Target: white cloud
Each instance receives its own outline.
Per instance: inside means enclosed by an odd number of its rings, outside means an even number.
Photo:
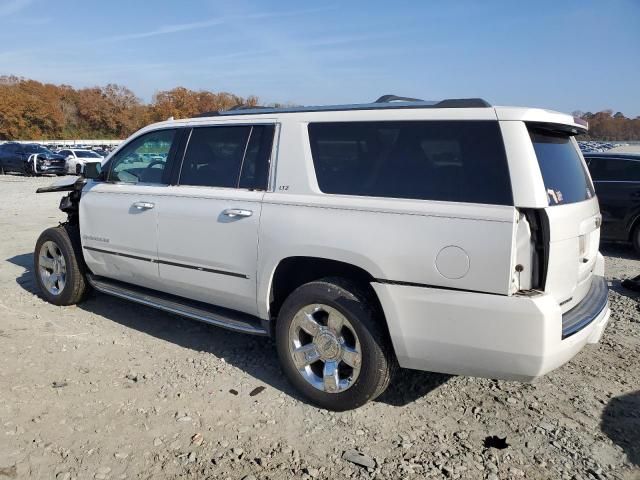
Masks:
[[[326,8],[316,8],[296,11],[265,13],[259,13],[239,15],[232,15],[213,18],[207,20],[195,22],[179,24],[165,25],[149,31],[118,35],[102,39],[97,41],[110,42],[145,38],[175,33],[190,31],[224,25],[229,25],[235,22],[241,22],[250,20],[285,17],[316,13],[327,10]]]

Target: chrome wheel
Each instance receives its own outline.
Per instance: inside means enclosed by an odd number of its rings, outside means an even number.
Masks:
[[[296,367],[301,376],[316,389],[329,393],[337,393],[345,391],[353,385],[359,376],[362,359],[361,346],[354,328],[344,315],[332,307],[322,304],[313,304],[304,307],[295,314],[289,329],[289,352]]]
[[[66,263],[63,255],[60,249],[56,243],[52,241],[46,241],[40,248],[38,263],[38,270],[43,285],[51,295],[59,295],[64,289],[66,281]]]

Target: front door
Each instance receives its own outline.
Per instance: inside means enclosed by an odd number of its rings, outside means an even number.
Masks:
[[[80,227],[84,257],[89,268],[94,274],[154,289],[159,288],[159,276],[157,260],[157,234],[158,212],[167,190],[170,173],[169,162],[175,148],[177,133],[176,129],[165,129],[144,134],[132,140],[117,152],[105,166],[106,181],[89,182],[83,191],[80,206]]]
[[[247,125],[225,126],[194,127],[190,133],[176,185],[167,188],[170,200],[163,202],[158,214],[158,259],[161,280],[166,291],[189,298],[252,314],[256,313],[256,282],[258,237],[263,196],[268,182],[269,162],[274,134],[274,125]]]

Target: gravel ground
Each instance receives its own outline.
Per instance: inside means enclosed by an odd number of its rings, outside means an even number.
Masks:
[[[612,311],[611,321],[600,344],[588,346],[566,366],[530,384],[403,371],[383,397],[353,412],[335,413],[319,410],[298,397],[279,371],[274,345],[269,340],[232,333],[96,293],[78,307],[55,307],[38,298],[32,278],[32,250],[39,232],[65,218],[57,209],[59,194],[34,195],[35,188],[52,182],[49,178],[0,177],[0,458],[0,478],[112,479],[135,478],[325,479],[334,478],[485,478],[640,479],[640,317],[638,297],[620,287],[620,280],[640,273],[640,263],[628,247],[605,247]]]

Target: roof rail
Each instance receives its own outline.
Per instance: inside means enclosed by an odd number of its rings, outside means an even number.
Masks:
[[[225,111],[241,110],[256,109],[263,109],[268,108],[270,107],[262,106],[254,106],[243,104],[237,104]]]
[[[485,100],[480,98],[461,98],[459,99],[446,99],[436,103],[434,106],[436,108],[485,108],[493,106]]]
[[[204,112],[193,116],[192,118],[209,117],[214,116],[218,116],[226,112],[236,112],[244,110],[252,110],[269,109],[269,107],[263,106],[252,106],[244,104],[236,104],[228,109],[221,111],[220,110],[214,111]]]
[[[424,100],[415,98],[398,96],[390,94],[386,95],[383,95],[372,103],[387,103],[396,101],[409,102],[424,102]]]
[[[384,95],[373,103],[363,104],[317,106],[305,106],[285,107],[281,108],[258,106],[250,107],[245,105],[237,106],[225,111],[219,111],[205,112],[194,116],[193,118],[238,115],[279,114],[288,113],[320,112],[366,110],[399,109],[442,108],[487,108],[492,106],[484,100],[479,98],[455,99],[446,99],[438,102],[421,100],[405,97],[400,97],[393,95]]]
[[[204,112],[197,114],[190,118],[210,117],[214,116],[218,116],[222,113],[221,112],[216,110],[217,111],[212,111]]]

